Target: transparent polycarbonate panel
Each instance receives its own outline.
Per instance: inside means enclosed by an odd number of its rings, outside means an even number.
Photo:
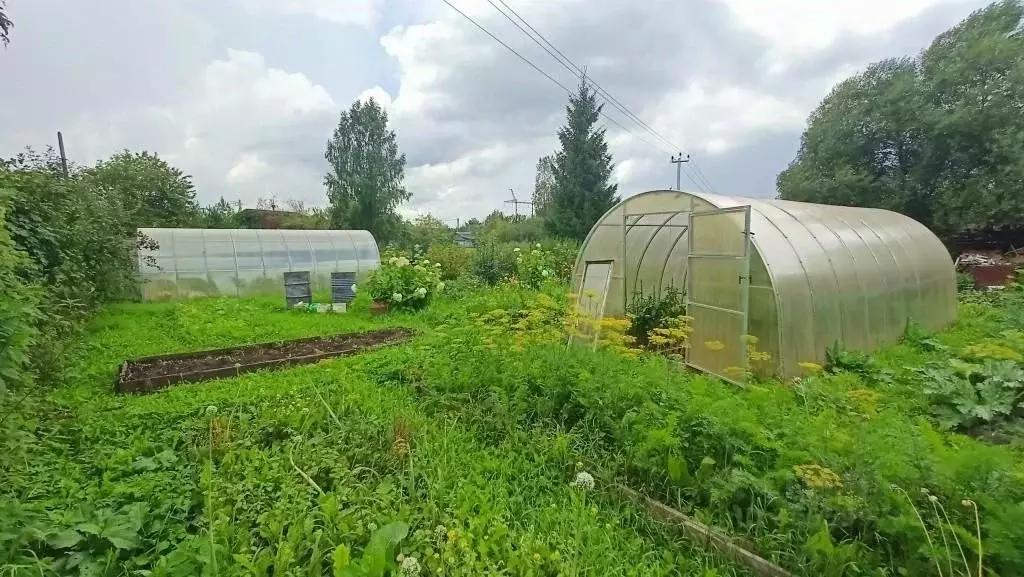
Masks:
[[[288,230],[140,229],[142,233],[156,241],[160,247],[155,249],[141,249],[138,256],[142,298],[182,298],[221,294],[254,294],[281,291],[281,274],[290,270],[309,270],[314,273],[314,282],[327,287],[330,273],[340,271],[372,270],[380,264],[375,242],[369,232],[333,230],[309,231]],[[361,248],[354,246],[353,238],[358,238]],[[360,250],[365,260],[359,260]]]
[[[740,256],[744,254],[746,245],[745,226],[746,215],[744,211],[738,211],[706,213],[693,213],[691,220],[694,228],[690,236],[690,254],[712,254]]]
[[[817,263],[814,274],[820,276],[827,291],[816,303],[826,310],[832,319],[838,319],[837,335],[834,340],[816,343],[816,349],[826,348],[835,342],[853,350],[868,350],[872,347],[868,337],[865,293],[857,273],[856,262],[848,245],[836,231],[845,228],[833,213],[809,209],[806,204],[776,201],[775,206],[789,215],[807,231],[817,244],[819,254],[824,258],[815,258],[812,264]],[[847,235],[848,240],[853,241],[853,237]]]
[[[609,285],[612,263],[608,262],[586,263],[584,278],[581,292],[577,295],[577,300],[583,312],[593,318],[598,319],[603,316],[603,307]]]
[[[234,246],[232,242],[214,241],[208,240],[205,245],[207,269],[213,271],[233,271],[237,270],[237,265],[235,257]]]
[[[640,296],[655,295],[659,288],[657,275],[652,278],[641,274],[642,262],[647,256],[651,245],[659,232],[673,215],[655,214],[653,215],[640,215],[628,217],[626,225],[626,241],[625,264],[624,268],[626,275],[627,305]]]
[[[235,245],[237,267],[238,271],[257,271],[261,277],[264,269],[263,260],[263,253],[261,244],[257,240],[248,241],[235,240]]]
[[[264,265],[266,269],[266,273],[268,277],[280,277],[283,272],[292,270],[290,265],[289,254],[287,244],[280,230],[258,230],[257,233],[261,246]]]
[[[740,287],[745,265],[742,259],[727,257],[702,257],[691,254],[689,274],[692,276],[690,300],[697,303],[741,312],[743,304]]]
[[[148,274],[143,276],[142,293],[143,300],[153,300],[157,301],[172,300],[178,297],[177,285],[174,273],[156,273],[154,274]]]
[[[372,236],[369,232],[356,230],[357,231],[348,231],[355,251],[355,258],[358,262],[358,268],[357,272],[360,277],[380,266],[380,258],[377,245]]]
[[[658,228],[641,260],[638,264],[637,275],[641,282],[643,287],[648,287],[660,294],[664,287],[674,284],[670,275],[666,283],[665,276],[665,271],[667,267],[667,259],[677,243],[685,236],[688,225],[688,213],[668,215],[668,219]]]
[[[692,302],[686,314],[692,318],[694,331],[691,335],[687,363],[699,369],[736,381],[742,381],[746,362],[746,349],[743,341],[744,323],[742,314],[706,308]]]
[[[313,271],[314,261],[313,255],[306,231],[300,230],[282,230],[281,232],[286,244],[289,255],[291,270],[296,271]]]
[[[809,319],[812,329],[808,331],[802,319],[800,329],[786,331],[788,339],[803,358],[792,359],[793,366],[800,362],[822,362],[828,346],[842,340],[842,320],[839,296],[840,290],[827,252],[802,222],[789,213],[776,206],[765,203],[756,209],[783,235],[783,240],[797,257],[798,269],[789,271],[795,276],[781,280],[777,272],[775,278],[775,290],[791,304],[806,311],[805,307],[791,301],[798,299],[806,299],[810,309]],[[760,242],[758,247],[770,270],[777,250],[785,250],[785,247],[773,248],[761,247]],[[790,317],[780,317],[780,322],[790,322]],[[760,231],[755,231],[755,239],[760,235]],[[795,290],[795,294],[785,294],[790,290]]]

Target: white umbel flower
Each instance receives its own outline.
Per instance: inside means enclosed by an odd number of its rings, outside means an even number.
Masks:
[[[573,487],[585,490],[592,490],[595,485],[595,479],[591,474],[585,471],[580,471],[576,476],[575,480],[571,484]]]
[[[421,569],[419,562],[415,557],[410,556],[405,558],[401,561],[400,570],[402,577],[417,577],[420,575]]]
[[[402,302],[404,297],[401,293],[394,293],[392,296],[392,301],[398,303],[398,302]]]

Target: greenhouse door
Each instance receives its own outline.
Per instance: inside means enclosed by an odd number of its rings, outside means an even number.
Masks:
[[[746,342],[749,281],[750,225],[750,206],[743,206],[689,214],[686,306],[692,329],[686,356],[687,365],[734,382],[743,382],[746,371]]]
[[[576,303],[580,316],[580,324],[576,327],[579,334],[570,336],[569,342],[579,342],[591,344],[596,346],[600,331],[600,323],[604,316],[604,310],[612,274],[613,261],[587,261],[583,279]]]

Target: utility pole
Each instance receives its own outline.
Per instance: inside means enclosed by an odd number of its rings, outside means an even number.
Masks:
[[[65,178],[69,177],[69,172],[67,162],[63,137],[61,132],[59,130],[57,133],[58,144],[59,150],[63,173]]]
[[[531,206],[531,215],[532,213],[532,208],[534,203],[530,201],[519,201],[516,197],[513,189],[510,188],[510,192],[512,196],[512,200],[506,200],[505,203],[514,205],[514,221],[519,222],[519,216],[518,207],[520,204],[527,205]]]
[[[683,153],[679,152],[678,154],[671,157],[671,163],[676,164],[676,190],[681,190],[681,168],[683,163],[689,162],[690,158],[689,154],[684,155]]]

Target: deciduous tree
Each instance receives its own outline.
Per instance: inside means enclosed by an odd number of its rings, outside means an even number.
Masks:
[[[780,198],[891,209],[911,216],[948,239],[966,231],[1021,226],[1024,205],[1024,9],[1021,0],[1003,0],[973,14],[962,23],[937,37],[920,57],[884,60],[836,86],[812,114],[795,161],[779,176],[777,184]]]
[[[379,242],[394,238],[399,232],[401,221],[396,208],[412,196],[403,186],[405,158],[399,151],[395,132],[388,128],[388,114],[372,97],[364,101],[356,101],[349,110],[342,112],[337,126],[326,148],[325,157],[330,164],[330,169],[324,180],[330,204],[331,223],[334,227],[370,230]]]

